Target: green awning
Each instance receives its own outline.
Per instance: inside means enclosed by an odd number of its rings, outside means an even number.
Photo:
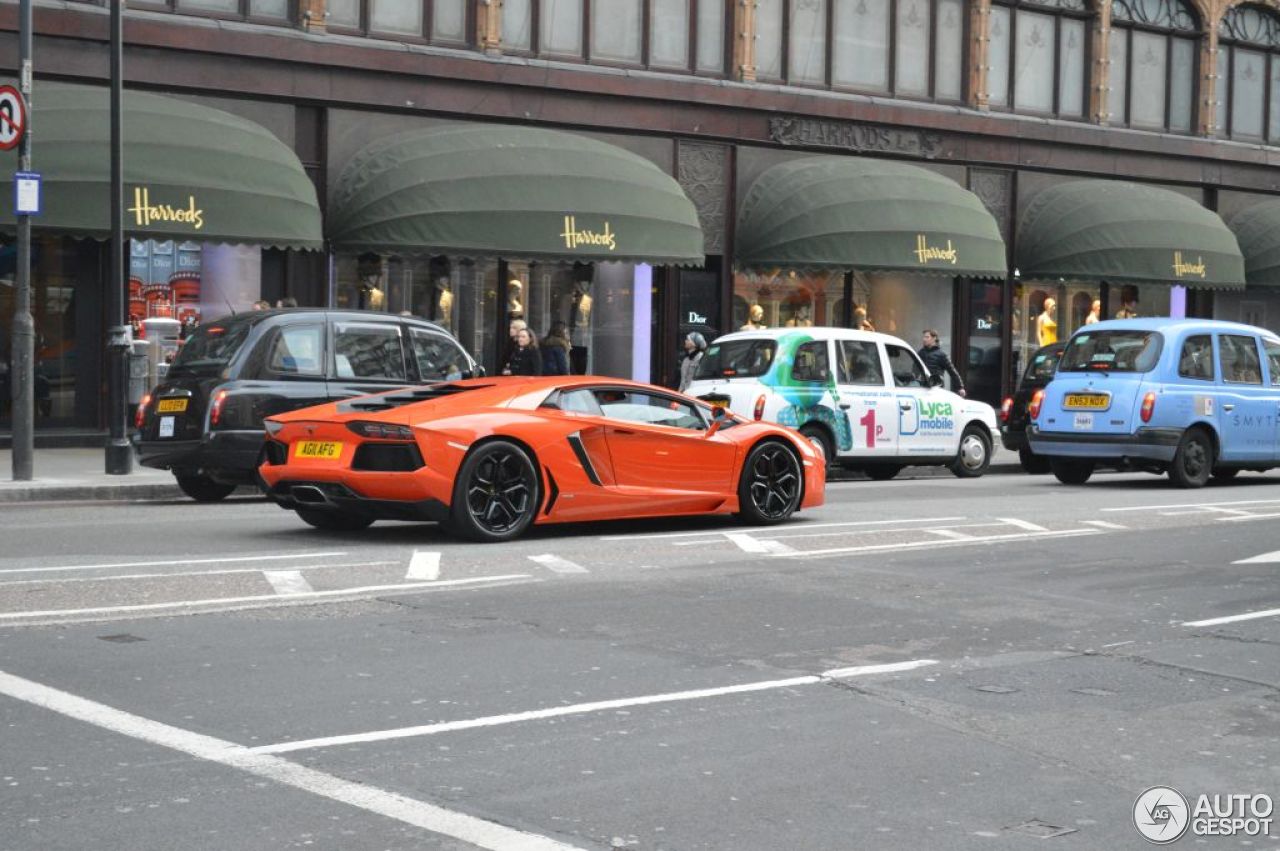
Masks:
[[[1244,258],[1246,283],[1251,286],[1280,286],[1280,201],[1266,201],[1243,210],[1228,221],[1228,226],[1235,235]]]
[[[703,265],[703,237],[694,206],[675,180],[648,160],[613,145],[571,133],[517,126],[444,125],[376,141],[360,151],[342,171],[331,202],[328,236],[334,248],[463,257],[633,262]]]
[[[315,189],[292,150],[261,125],[218,110],[161,95],[125,90],[123,102],[123,167],[125,195],[124,227],[127,237],[175,239],[318,249],[323,247],[321,220]],[[32,219],[36,232],[105,239],[110,237],[110,113],[108,88],[37,81],[33,94],[33,170],[43,175],[42,214]],[[0,230],[13,233],[15,224],[11,200],[0,201]],[[0,176],[0,197],[13,199],[11,170]]]
[[[1215,213],[1188,197],[1170,190],[1121,181],[1077,180],[1052,186],[1033,198],[1025,213],[1018,232],[1016,264],[1023,279],[1156,283],[1218,289],[1244,287],[1244,261],[1234,235]]]
[[[753,183],[740,209],[736,235],[738,265],[745,268],[795,268],[925,272],[953,276],[1006,277],[1006,250],[996,222],[977,197],[947,177],[925,169],[897,162],[853,157],[820,156],[789,161],[770,168]]]

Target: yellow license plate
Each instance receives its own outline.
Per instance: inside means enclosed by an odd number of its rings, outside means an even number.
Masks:
[[[295,446],[294,455],[299,458],[325,459],[332,460],[340,458],[343,446],[342,442],[320,441],[299,441]]]
[[[1066,394],[1064,401],[1064,408],[1074,410],[1104,410],[1109,407],[1109,396],[1102,394]]]
[[[179,398],[175,399],[162,399],[158,401],[157,408],[157,412],[161,414],[186,412],[188,405],[188,399],[184,398]]]

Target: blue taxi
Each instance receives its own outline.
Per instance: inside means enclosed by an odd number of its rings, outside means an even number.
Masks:
[[[1168,318],[1110,320],[1086,326],[1071,336],[1053,380],[1031,400],[1028,442],[1036,454],[1048,457],[1053,474],[1063,483],[1083,484],[1098,465],[1167,473],[1175,485],[1188,488],[1202,487],[1212,478],[1226,481],[1245,469],[1261,471],[1280,465],[1280,337],[1265,329],[1225,321]]]

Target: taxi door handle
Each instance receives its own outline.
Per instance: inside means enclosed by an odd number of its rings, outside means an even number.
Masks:
[[[909,404],[900,404],[900,410],[906,412],[910,411],[913,407]]]
[[[1235,406],[1234,404],[1223,404],[1222,408],[1224,412],[1230,412],[1234,410]]]
[[[839,406],[842,410],[848,410],[852,407],[851,403],[840,403]]]

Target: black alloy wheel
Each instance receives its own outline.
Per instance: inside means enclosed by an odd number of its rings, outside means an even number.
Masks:
[[[339,532],[351,532],[363,530],[375,521],[371,518],[359,515],[345,514],[338,511],[297,507],[295,510],[300,519],[309,525],[321,530]]]
[[[208,503],[220,501],[230,495],[235,489],[237,485],[218,483],[207,476],[196,474],[175,474],[177,484],[184,494],[201,503]]]
[[[803,485],[803,475],[800,460],[792,449],[778,441],[766,441],[753,448],[745,462],[739,488],[740,518],[754,525],[771,525],[787,520],[799,506]]]
[[[532,522],[538,505],[538,482],[537,471],[527,453],[514,443],[500,440],[484,444],[470,454],[459,471],[454,490],[450,516],[450,528],[459,535],[475,541],[492,542],[509,540],[523,533]]]
[[[1177,487],[1193,489],[1203,487],[1208,481],[1213,471],[1214,453],[1212,440],[1202,429],[1195,428],[1187,430],[1181,439],[1168,472],[1171,480]]]

